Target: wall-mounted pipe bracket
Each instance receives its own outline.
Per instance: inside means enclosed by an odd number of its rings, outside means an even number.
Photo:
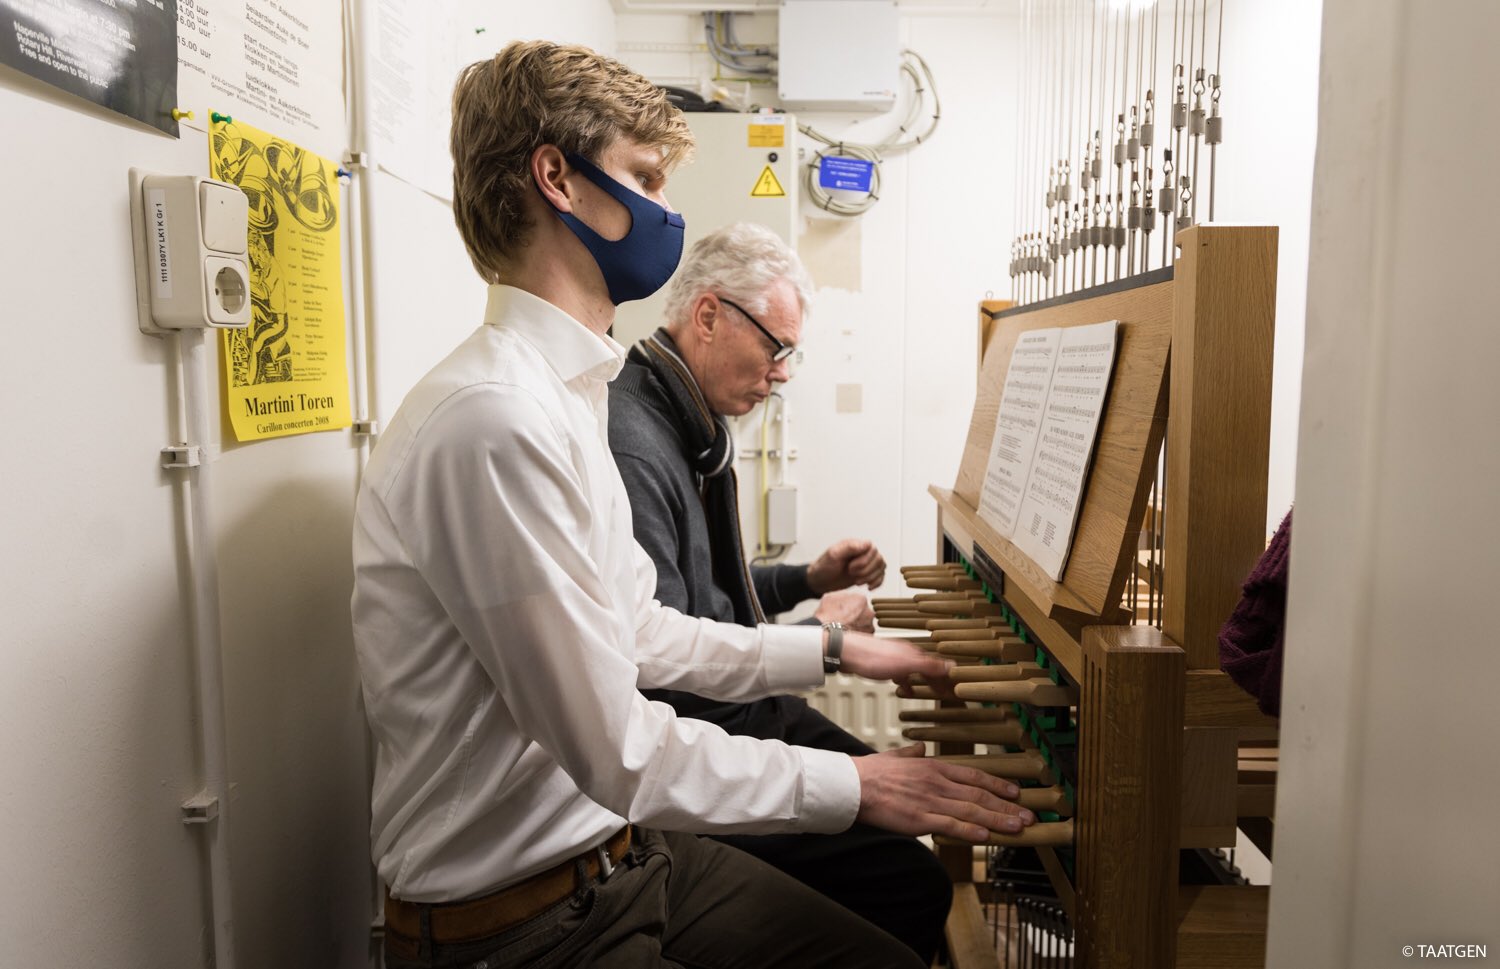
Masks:
[[[206,824],[211,822],[219,816],[219,803],[216,797],[205,793],[201,793],[182,803],[182,823],[187,824]]]
[[[164,469],[186,469],[198,467],[201,463],[201,447],[196,445],[172,445],[161,449],[161,464]]]

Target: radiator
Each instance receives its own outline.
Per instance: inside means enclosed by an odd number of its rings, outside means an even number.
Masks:
[[[905,700],[895,697],[893,685],[887,682],[877,682],[841,674],[829,676],[822,688],[805,695],[810,705],[844,729],[876,750],[886,750],[902,746],[907,743],[902,737],[898,713],[901,709],[931,707],[931,701]]]

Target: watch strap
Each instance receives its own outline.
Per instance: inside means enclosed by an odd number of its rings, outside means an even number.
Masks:
[[[823,625],[823,629],[827,632],[827,640],[824,657],[824,674],[837,673],[841,667],[845,628],[844,624],[837,622],[828,622]]]

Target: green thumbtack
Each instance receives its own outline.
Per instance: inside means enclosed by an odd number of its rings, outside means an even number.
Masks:
[[[228,124],[233,122],[232,117],[226,114],[222,114],[218,112],[211,112],[210,117],[212,123],[223,123]]]

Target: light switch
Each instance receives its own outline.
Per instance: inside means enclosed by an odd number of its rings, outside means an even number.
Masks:
[[[204,181],[200,186],[200,204],[203,242],[206,249],[220,252],[242,254],[247,252],[248,200],[243,191]]]
[[[835,407],[836,413],[860,413],[862,409],[862,384],[837,384],[835,388],[836,394]]]

